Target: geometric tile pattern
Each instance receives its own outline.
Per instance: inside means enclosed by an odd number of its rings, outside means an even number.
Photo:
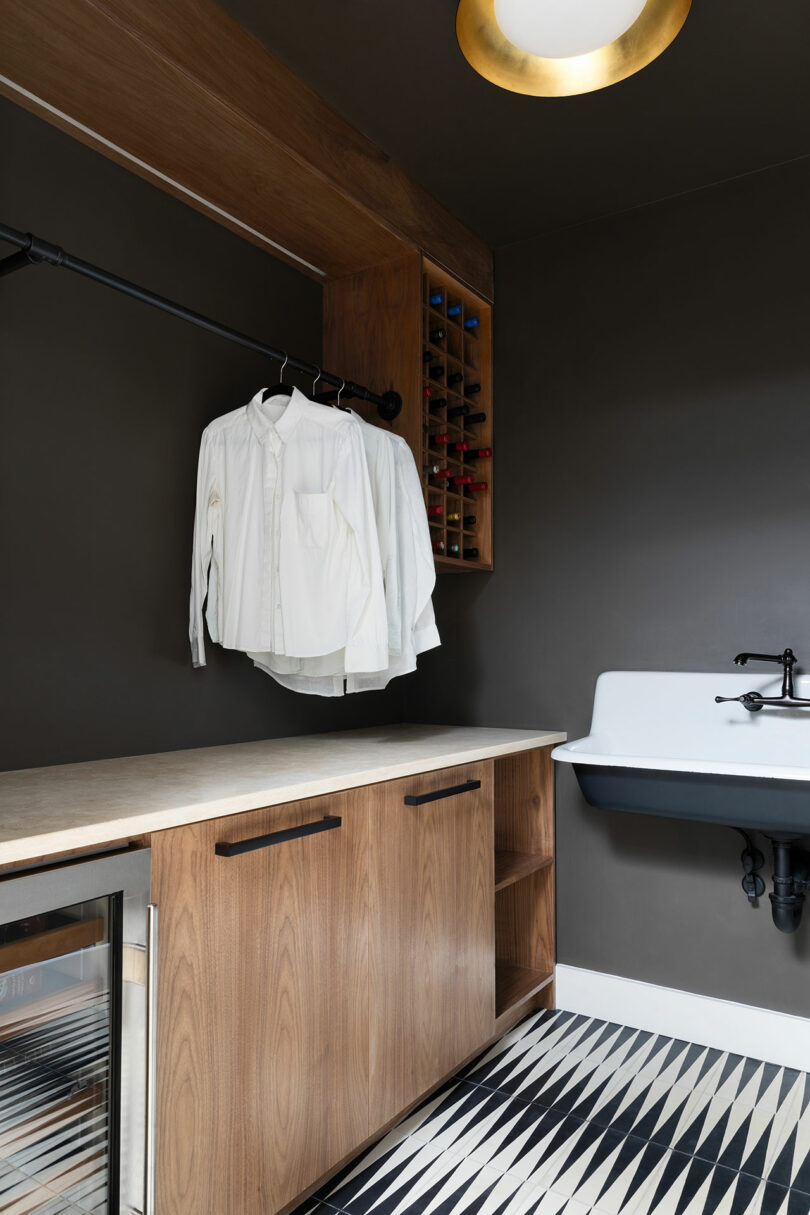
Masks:
[[[546,1010],[530,1015],[301,1208],[295,1215],[590,1215],[810,1215],[810,1074],[585,1016]]]

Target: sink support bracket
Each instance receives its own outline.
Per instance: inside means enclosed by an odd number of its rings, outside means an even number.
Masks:
[[[741,884],[751,906],[756,907],[758,899],[765,893],[766,884],[759,872],[765,862],[764,855],[756,846],[747,832],[740,828],[734,828],[743,838],[746,846],[741,854],[741,861],[744,873]]]

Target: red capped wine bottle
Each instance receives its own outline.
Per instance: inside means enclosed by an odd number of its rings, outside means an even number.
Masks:
[[[428,516],[441,516],[444,511],[444,507],[440,503],[435,505],[428,506],[427,511]]]
[[[464,451],[463,457],[464,461],[486,459],[492,456],[492,448],[476,448],[474,449],[469,449]]]
[[[472,487],[473,481],[473,476],[470,474],[463,474],[459,475],[453,475],[450,482],[455,485],[464,485]]]
[[[454,475],[451,469],[440,469],[435,473],[431,475],[431,479],[439,482],[440,483],[448,480]]]
[[[445,544],[443,540],[434,540],[432,543],[433,550],[438,553],[444,553],[445,549]]]
[[[429,438],[429,445],[439,447],[448,445],[450,441],[450,435],[445,433],[430,435]]]
[[[470,492],[480,492],[485,490],[489,487],[487,481],[473,482],[471,478],[467,485],[467,490]]]
[[[428,398],[432,397],[434,394],[434,388],[428,384],[423,387],[423,397]]]

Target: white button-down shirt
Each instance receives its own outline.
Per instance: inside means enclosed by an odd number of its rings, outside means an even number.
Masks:
[[[377,532],[364,448],[359,426],[348,414],[311,403],[298,391],[262,403],[262,389],[248,405],[212,422],[203,434],[199,459],[190,607],[190,638],[194,665],[204,665],[203,606],[207,590],[206,618],[211,638],[227,648],[268,652],[293,659],[329,655],[343,649],[346,671],[367,672],[382,670],[388,662],[388,626]]]
[[[367,457],[384,571],[386,605],[389,634],[389,655],[385,670],[371,674],[348,673],[342,651],[324,657],[293,660],[270,653],[249,653],[256,666],[289,690],[332,697],[348,692],[383,689],[393,677],[414,671],[418,654],[440,644],[431,599],[435,581],[435,567],[420,479],[412,453],[404,439],[363,422],[358,417]]]

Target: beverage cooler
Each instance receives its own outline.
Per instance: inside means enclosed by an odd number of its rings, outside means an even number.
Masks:
[[[0,1215],[153,1215],[153,1131],[156,910],[149,905],[150,855],[147,849],[121,851],[0,877]]]

